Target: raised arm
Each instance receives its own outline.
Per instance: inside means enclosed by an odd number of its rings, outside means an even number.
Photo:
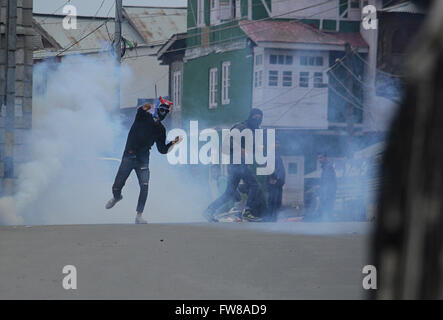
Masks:
[[[135,121],[143,119],[146,117],[146,111],[147,111],[151,108],[151,104],[148,102],[146,102],[146,103],[138,108],[137,111],[135,119]]]
[[[156,140],[156,144],[158,151],[162,154],[166,154],[173,143],[174,142],[168,142],[170,143],[166,144],[166,131],[164,127],[162,127],[161,132],[161,133]]]

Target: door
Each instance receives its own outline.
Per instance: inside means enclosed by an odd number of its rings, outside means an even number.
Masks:
[[[299,205],[303,205],[304,199],[304,156],[282,156],[286,174],[286,182],[283,188],[283,196],[282,203],[284,206],[288,206],[295,207]]]

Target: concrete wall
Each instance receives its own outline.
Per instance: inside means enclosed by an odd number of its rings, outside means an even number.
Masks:
[[[15,91],[16,95],[15,104],[15,130],[13,140],[8,142],[14,144],[12,149],[14,168],[14,177],[17,177],[17,166],[27,159],[25,141],[25,137],[31,128],[32,118],[32,70],[33,66],[32,53],[32,0],[17,0],[17,39],[16,62],[16,86]],[[0,90],[0,96],[2,107],[2,111],[0,115],[0,194],[4,192],[4,162],[6,150],[5,128],[5,120],[6,112],[4,104],[5,104],[7,59],[6,42],[7,0],[0,0]]]

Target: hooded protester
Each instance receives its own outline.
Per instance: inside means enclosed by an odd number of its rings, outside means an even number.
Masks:
[[[132,170],[135,170],[138,180],[140,188],[140,192],[137,205],[135,223],[142,224],[148,223],[142,217],[148,193],[149,175],[150,177],[149,166],[149,161],[150,149],[155,142],[158,150],[162,154],[166,154],[174,144],[179,143],[179,137],[177,137],[166,145],[166,130],[161,121],[165,119],[170,110],[172,103],[160,97],[153,113],[150,112],[151,106],[149,102],[138,108],[135,119],[128,134],[126,145],[123,153],[122,160],[112,187],[113,198],[106,203],[106,209],[110,209],[119,201],[123,198],[121,192],[124,185]]]
[[[272,222],[277,221],[278,212],[282,205],[282,201],[283,187],[285,183],[286,174],[285,169],[281,155],[280,150],[280,142],[277,140],[275,143],[275,169],[273,173],[267,177],[266,182],[266,186],[268,194],[268,220]]]
[[[237,190],[240,182],[242,179],[247,187],[247,201],[245,209],[243,210],[242,217],[245,220],[257,222],[262,220],[261,216],[266,206],[262,189],[255,175],[245,163],[244,159],[245,151],[245,145],[243,141],[241,143],[241,153],[242,155],[240,164],[233,164],[232,158],[233,156],[233,143],[230,143],[230,153],[231,161],[227,168],[228,174],[226,190],[222,195],[209,205],[203,214],[208,221],[212,222],[216,221],[214,216],[221,207],[226,203],[232,200],[235,200],[238,194]],[[243,122],[235,124],[230,130],[238,129],[240,132],[245,129],[255,130],[259,128],[262,121],[263,115],[261,110],[253,108],[247,120]]]

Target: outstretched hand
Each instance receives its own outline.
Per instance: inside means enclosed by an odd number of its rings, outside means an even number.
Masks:
[[[177,135],[174,139],[174,140],[171,141],[171,144],[167,152],[168,153],[172,151],[174,147],[174,145],[180,143],[183,139],[182,137],[178,136]]]
[[[181,142],[182,141],[182,137],[178,136],[176,136],[174,140],[172,142],[173,145]]]

